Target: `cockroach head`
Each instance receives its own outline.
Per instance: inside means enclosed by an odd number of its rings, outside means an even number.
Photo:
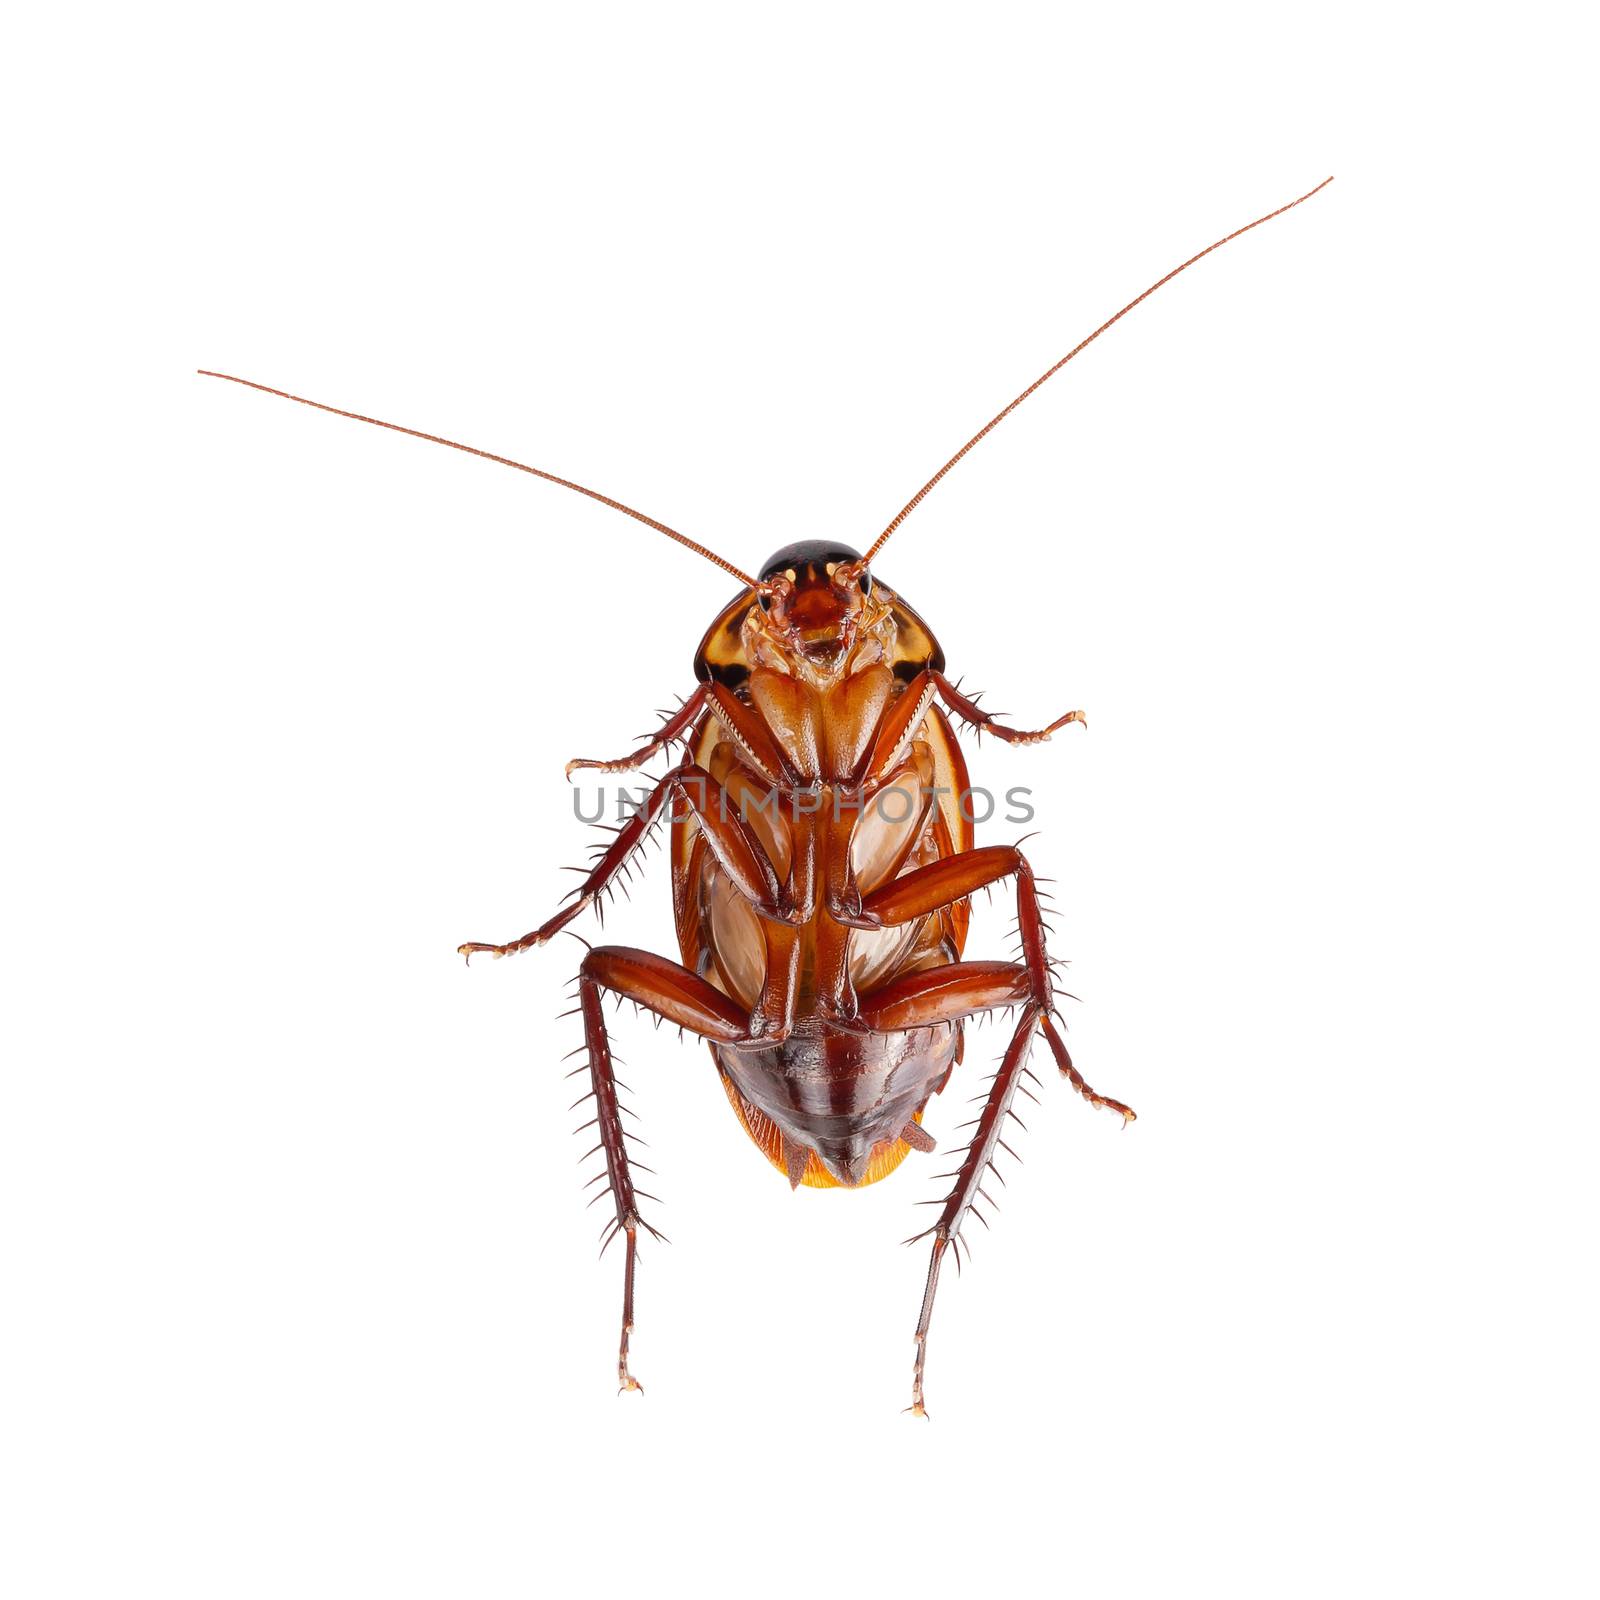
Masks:
[[[774,553],[762,567],[756,594],[761,613],[761,629],[770,643],[792,659],[824,673],[844,663],[854,645],[872,595],[872,578],[860,553],[847,545],[827,540],[809,540],[791,544]]]

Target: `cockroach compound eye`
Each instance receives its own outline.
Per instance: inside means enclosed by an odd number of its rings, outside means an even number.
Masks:
[[[1017,845],[976,845],[967,766],[950,719],[1010,743],[1036,744],[1085,715],[1074,709],[1034,732],[1005,726],[945,677],[945,657],[927,622],[874,571],[881,549],[940,480],[1013,410],[1126,313],[1204,256],[1308,199],[1331,180],[1195,254],[1122,308],[1007,404],[925,483],[863,553],[829,538],[781,548],[752,576],[689,537],[598,491],[499,455],[240,379],[227,380],[483,457],[598,500],[703,556],[741,584],[700,642],[690,695],[638,749],[614,760],[572,760],[566,771],[630,772],[677,745],[682,754],[595,858],[569,903],[531,932],[506,944],[465,943],[459,953],[503,957],[546,943],[613,890],[654,828],[669,828],[676,957],[612,944],[590,948],[580,967],[578,989],[594,1148],[603,1165],[591,1181],[612,1207],[603,1242],[624,1238],[623,1301],[617,1372],[623,1390],[640,1388],[628,1365],[639,1233],[658,1234],[643,1217],[619,1096],[601,997],[611,992],[705,1040],[735,1120],[791,1187],[859,1188],[892,1175],[911,1153],[935,1149],[924,1115],[962,1061],[965,1022],[982,1013],[1014,1011],[1014,1029],[930,1230],[931,1256],[916,1332],[911,1411],[923,1416],[926,1343],[944,1255],[963,1252],[969,1215],[984,1220],[985,1178],[1010,1149],[1003,1136],[1037,1034],[1062,1074],[1089,1103],[1134,1120],[1130,1108],[1091,1089],[1070,1060],[1056,1008],[1043,893]],[[972,894],[1006,882],[1015,894],[1019,960],[964,960]]]

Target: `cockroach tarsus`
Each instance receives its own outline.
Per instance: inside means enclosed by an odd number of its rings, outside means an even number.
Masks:
[[[792,1187],[861,1187],[889,1175],[910,1152],[935,1148],[921,1118],[962,1059],[965,1022],[982,1014],[1017,1014],[1010,1039],[930,1227],[931,1255],[916,1329],[911,1412],[923,1416],[927,1339],[945,1253],[963,1254],[968,1216],[979,1217],[1012,1120],[1035,1034],[1042,1035],[1061,1075],[1091,1104],[1135,1120],[1130,1108],[1093,1090],[1074,1066],[1063,1039],[1040,887],[1019,845],[978,847],[961,798],[971,791],[951,719],[1011,743],[1037,743],[1085,716],[1075,709],[1034,732],[1006,726],[944,676],[945,658],[930,627],[872,568],[884,545],[941,479],[1003,419],[1121,317],[1204,256],[1310,198],[1332,180],[1225,236],[1167,273],[1078,344],[984,425],[916,493],[862,554],[839,541],[807,540],[776,551],[753,577],[693,539],[613,498],[507,457],[220,373],[210,375],[505,464],[597,500],[686,546],[736,578],[742,588],[711,624],[695,656],[695,689],[636,750],[618,759],[573,759],[566,771],[633,772],[677,745],[682,753],[597,855],[566,904],[537,928],[508,944],[464,943],[458,953],[506,956],[547,942],[619,885],[645,840],[664,821],[669,829],[678,959],[615,944],[589,947],[576,978],[589,1092],[601,1169],[589,1182],[612,1207],[601,1247],[624,1238],[623,1301],[617,1370],[622,1391],[641,1388],[629,1367],[639,1232],[661,1237],[643,1216],[622,1108],[601,998],[608,993],[706,1040],[735,1117]],[[963,960],[972,894],[1010,882],[1016,898],[1019,960]]]

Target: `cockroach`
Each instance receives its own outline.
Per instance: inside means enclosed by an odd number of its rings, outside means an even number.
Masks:
[[[700,641],[692,692],[640,747],[617,759],[569,761],[566,772],[631,773],[676,745],[683,751],[595,859],[567,903],[532,931],[506,944],[467,942],[458,953],[503,957],[547,943],[614,888],[664,816],[668,823],[678,959],[615,944],[589,947],[576,979],[589,1093],[601,1170],[590,1180],[613,1205],[601,1252],[619,1235],[626,1241],[617,1373],[621,1391],[641,1389],[629,1366],[639,1233],[662,1237],[642,1215],[601,998],[609,992],[705,1040],[736,1119],[790,1186],[862,1188],[895,1172],[909,1152],[934,1149],[923,1115],[962,1059],[964,1023],[982,1013],[1015,1012],[1015,1026],[931,1229],[931,1256],[916,1327],[911,1412],[924,1417],[925,1353],[942,1262],[965,1249],[964,1224],[989,1198],[982,1184],[1008,1147],[1002,1134],[1040,1034],[1063,1077],[1092,1105],[1135,1120],[1129,1107],[1092,1089],[1074,1065],[1062,1035],[1041,888],[1017,845],[975,845],[967,767],[950,718],[1011,744],[1036,744],[1086,716],[1075,709],[1033,732],[1004,725],[945,676],[945,656],[927,622],[873,570],[882,549],[933,487],[1009,414],[1136,305],[1211,252],[1309,199],[1332,179],[1218,240],[1152,284],[1044,372],[954,452],[862,553],[837,540],[808,540],[778,549],[753,577],[681,532],[593,489],[502,456],[219,372],[208,375],[483,457],[601,501],[706,558],[741,584]],[[972,895],[1010,880],[1015,895],[1020,960],[964,960]]]

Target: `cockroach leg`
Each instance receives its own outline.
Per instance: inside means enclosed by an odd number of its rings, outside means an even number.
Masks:
[[[595,1099],[597,1125],[606,1166],[607,1185],[615,1206],[615,1222],[606,1232],[602,1252],[620,1230],[625,1236],[624,1290],[618,1360],[619,1392],[643,1389],[629,1370],[629,1345],[634,1319],[634,1291],[638,1230],[656,1231],[639,1216],[637,1196],[627,1156],[608,1037],[601,1008],[599,985],[586,977],[581,983],[581,1006],[588,1049],[591,1084]]]
[[[725,996],[688,970],[650,952],[620,947],[598,947],[590,951],[580,969],[580,1009],[583,1020],[595,1114],[609,1192],[614,1202],[615,1222],[606,1231],[602,1252],[620,1232],[625,1240],[623,1303],[618,1358],[619,1393],[643,1388],[629,1370],[629,1345],[634,1323],[635,1273],[639,1230],[662,1237],[642,1216],[627,1153],[608,1034],[601,1005],[602,990],[616,993],[705,1038],[729,1043],[745,1036],[748,1018]]]
[[[1017,880],[1018,923],[1024,960],[1019,964],[970,962],[932,969],[893,982],[876,992],[862,1014],[871,1025],[882,1029],[953,1020],[1027,997],[1040,1010],[1040,1024],[1061,1072],[1090,1104],[1119,1111],[1126,1124],[1137,1119],[1134,1112],[1121,1102],[1099,1094],[1087,1084],[1072,1063],[1052,1012],[1053,995],[1043,918],[1032,871],[1021,851],[1012,845],[971,850],[904,875],[866,898],[863,909],[887,926],[930,913],[1014,873]]]
[[[1054,732],[1072,723],[1087,725],[1086,714],[1080,710],[1070,711],[1041,730],[1030,731],[1013,729],[1001,723],[995,716],[982,710],[975,700],[963,694],[940,672],[933,672],[931,676],[941,696],[952,711],[980,732],[987,732],[1007,743],[1026,744],[1044,742]]]
[[[712,682],[708,694],[717,719],[748,764],[770,784],[796,780],[799,774],[785,757],[781,747],[764,720],[754,708],[746,705],[724,684]]]
[[[862,1021],[877,1032],[952,1022],[1032,998],[1032,982],[1026,964],[1006,962],[961,962],[908,974],[878,989],[862,1007]],[[1138,1119],[1124,1103],[1096,1092],[1074,1067],[1056,1019],[1046,1010],[1039,1022],[1062,1076],[1092,1105],[1114,1110],[1124,1118],[1124,1126]]]
[[[566,776],[570,779],[576,771],[586,769],[612,774],[635,770],[644,765],[675,740],[684,740],[700,714],[706,697],[706,685],[698,684],[693,692],[673,714],[630,755],[610,760],[575,758],[566,764]]]
[[[861,1003],[861,1021],[874,1032],[890,1032],[942,1023],[953,1023],[974,1015],[1027,1001],[1031,995],[1031,981],[1026,966],[1016,962],[974,961],[951,963],[905,975],[876,990]]]
[[[720,802],[722,792],[709,772],[687,761],[659,779],[638,811],[622,826],[566,906],[539,927],[506,945],[471,942],[459,946],[457,951],[470,961],[471,954],[486,953],[498,958],[544,944],[584,912],[607,889],[642,844],[670,798],[679,796],[699,823],[716,858],[732,882],[762,914],[777,920],[789,920],[792,912],[770,860],[752,829]]]
[[[1063,1074],[1092,1102],[1122,1112],[1125,1125],[1134,1115],[1125,1105],[1094,1093],[1073,1068],[1050,1012],[1054,997],[1042,915],[1031,866],[1014,845],[971,850],[905,874],[867,897],[863,909],[888,926],[927,915],[1007,876],[1016,876],[1021,963],[960,963],[915,974],[891,983],[873,995],[863,1013],[871,1026],[898,1027],[959,1020],[978,1011],[1021,1002],[1025,1007],[932,1235],[935,1241],[916,1337],[912,1413],[926,1417],[923,1390],[928,1329],[945,1245],[959,1242],[962,1225],[980,1194],[982,1176],[992,1165],[1036,1028],[1042,1028]]]
[[[915,1336],[916,1348],[913,1382],[913,1402],[907,1410],[919,1417],[927,1418],[924,1397],[924,1381],[926,1362],[926,1345],[942,1259],[950,1238],[935,1232],[928,1272]]]
[[[1043,1012],[1032,1003],[1026,1007],[987,1096],[974,1133],[936,1223],[928,1232],[934,1240],[917,1329],[911,1413],[926,1417],[924,1390],[927,1341],[941,1264],[946,1248],[959,1239],[963,1225],[981,1191],[982,1178],[1000,1148],[1002,1128],[1023,1072],[1032,1035]]]
[[[1015,846],[988,846],[960,853],[907,873],[868,895],[863,902],[864,914],[889,927],[930,915],[1008,877],[1016,877],[1019,927],[1032,996],[1041,1007],[1048,1007],[1052,997],[1048,960],[1044,945],[1043,921],[1031,868],[1021,851]]]
[[[625,1229],[625,1250],[624,1291],[618,1362],[619,1394],[630,1391],[643,1393],[643,1386],[629,1371],[629,1351],[630,1337],[634,1324],[634,1290],[637,1255],[637,1226],[649,1226],[640,1222]]]
[[[1122,1116],[1124,1127],[1136,1120],[1136,1113],[1120,1101],[1101,1095],[1089,1086],[1074,1066],[1054,1019],[1047,1013],[1041,1018],[1041,1027],[1061,1073],[1085,1099],[1095,1106],[1114,1110]]]
[[[749,1019],[744,1009],[693,971],[648,950],[618,946],[597,946],[588,952],[580,969],[580,984],[598,986],[634,1002],[671,1023],[710,1041],[734,1045],[747,1038]]]

